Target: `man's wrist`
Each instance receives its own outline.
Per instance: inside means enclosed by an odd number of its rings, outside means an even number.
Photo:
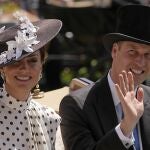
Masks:
[[[119,138],[122,142],[125,147],[128,148],[134,144],[134,138],[132,132],[129,136],[125,136],[120,127],[120,123],[119,125],[117,125],[115,129],[117,134]]]

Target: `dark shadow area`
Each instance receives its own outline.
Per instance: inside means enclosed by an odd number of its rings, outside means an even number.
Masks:
[[[49,59],[46,65],[45,77],[46,77],[44,85],[46,84],[49,87],[44,89],[48,90],[52,88],[58,88],[64,85],[66,83],[62,83],[60,77],[61,72],[66,68],[73,70],[73,75],[71,77],[80,76],[78,71],[83,67],[87,69],[88,78],[94,81],[98,79],[92,75],[97,70],[101,71],[102,73],[105,72],[106,67],[101,65],[101,68],[99,63],[103,63],[102,61],[109,59],[109,53],[104,50],[102,43],[102,36],[106,33],[114,31],[115,21],[115,15],[118,5],[114,5],[110,8],[91,7],[79,8],[73,8],[59,7],[52,5],[47,5],[42,2],[41,7],[39,11],[41,16],[44,18],[49,18],[51,19],[56,18],[62,20],[63,24],[63,28],[57,37],[51,43],[49,49]],[[96,65],[94,69],[92,65],[91,66],[92,60],[96,60]]]
[[[46,71],[44,72],[45,78],[41,84],[41,87],[45,90],[49,90],[59,88],[63,86],[68,84],[72,78],[77,77],[85,77],[93,81],[95,81],[105,74],[110,66],[111,59],[110,58],[110,53],[104,49],[102,42],[103,35],[110,32],[114,32],[115,28],[116,19],[116,12],[119,7],[126,4],[130,3],[139,4],[139,2],[135,0],[131,2],[127,0],[117,1],[117,0],[112,2],[112,6],[108,8],[94,7],[72,8],[64,7],[60,7],[46,4],[43,0],[40,3],[39,13],[41,17],[49,19],[54,19],[54,18],[62,20],[63,24],[63,28],[59,34],[51,43],[49,49],[49,58],[46,64],[45,69]]]

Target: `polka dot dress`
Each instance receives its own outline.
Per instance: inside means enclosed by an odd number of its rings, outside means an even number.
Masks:
[[[53,150],[54,148],[55,138],[57,129],[60,123],[60,119],[59,115],[57,115],[53,109],[44,107],[38,103],[33,100],[32,99],[31,95],[27,101],[19,101],[10,96],[5,90],[5,88],[1,88],[0,91],[0,150]]]

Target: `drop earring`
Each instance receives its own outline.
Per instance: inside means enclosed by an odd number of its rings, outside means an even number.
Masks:
[[[45,97],[44,96],[44,92],[42,91],[40,91],[39,85],[38,83],[35,87],[35,89],[33,91],[32,95],[33,99],[37,99]]]
[[[39,82],[42,78],[42,72],[39,77]]]

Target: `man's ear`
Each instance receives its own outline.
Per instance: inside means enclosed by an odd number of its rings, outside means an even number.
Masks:
[[[113,59],[116,55],[116,51],[117,52],[119,48],[117,43],[113,43],[111,54]]]

